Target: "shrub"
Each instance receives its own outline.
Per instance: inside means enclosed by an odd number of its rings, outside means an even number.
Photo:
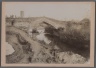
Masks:
[[[83,35],[81,32],[74,29],[69,30],[66,32],[64,32],[60,33],[58,29],[52,28],[48,27],[50,28],[46,28],[46,33],[49,33],[45,35],[48,37],[53,43],[54,41],[54,45],[52,46],[56,45],[63,51],[71,51],[75,53],[77,53],[85,57],[89,57],[90,49],[90,39],[86,39],[86,34],[87,36],[86,32],[84,36],[84,32]]]

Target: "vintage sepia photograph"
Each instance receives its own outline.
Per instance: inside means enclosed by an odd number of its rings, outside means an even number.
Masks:
[[[2,66],[61,66],[59,67],[68,66],[87,66],[91,67],[94,66],[94,34],[95,24],[95,10],[94,12],[95,7],[95,3],[93,2],[3,2],[2,17],[2,50],[1,56],[2,62]]]

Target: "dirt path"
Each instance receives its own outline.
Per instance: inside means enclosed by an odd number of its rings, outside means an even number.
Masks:
[[[43,46],[39,45],[41,44],[31,39],[28,35],[28,34],[21,30],[15,27],[11,26],[10,27],[8,26],[6,30],[6,32],[14,33],[21,36],[21,37],[29,43],[31,44],[31,48],[34,53],[34,58],[36,58],[42,47]]]

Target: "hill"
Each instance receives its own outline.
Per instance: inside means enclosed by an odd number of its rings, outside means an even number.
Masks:
[[[32,21],[30,17],[31,22],[29,23],[28,27],[24,28],[24,27],[22,24],[20,27],[14,26],[6,26],[6,42],[8,42],[14,48],[15,52],[12,52],[14,53],[10,55],[6,55],[7,60],[5,61],[8,63],[61,63],[66,64],[70,63],[72,64],[76,63],[78,64],[82,64],[88,61],[90,57],[90,26],[90,21],[89,19],[85,19],[79,22],[73,21],[61,21],[53,19],[46,17],[34,17]],[[50,41],[51,42],[45,43],[46,39]],[[43,38],[41,40],[36,37],[42,36],[39,38]],[[76,58],[73,58],[74,57]]]

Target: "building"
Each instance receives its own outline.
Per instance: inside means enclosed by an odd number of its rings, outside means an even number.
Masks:
[[[24,11],[20,11],[20,17],[23,18],[24,16]]]

